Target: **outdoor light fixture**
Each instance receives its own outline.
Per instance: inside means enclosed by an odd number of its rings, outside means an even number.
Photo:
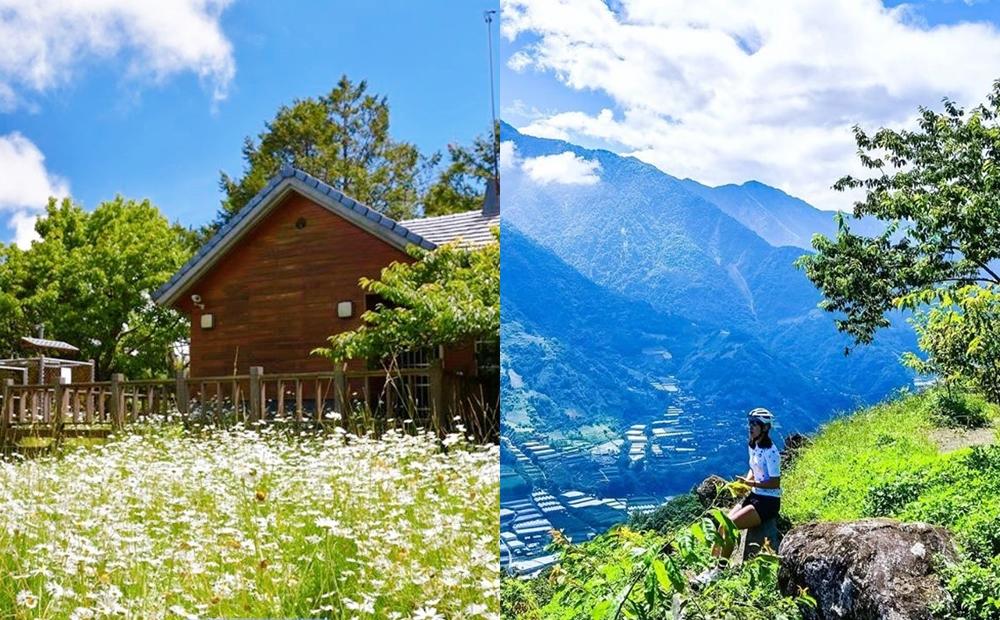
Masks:
[[[200,324],[202,329],[212,329],[214,326],[214,315],[210,313],[206,313],[201,315],[200,320]]]
[[[353,305],[352,301],[342,301],[337,304],[337,313],[338,317],[343,319],[353,317]]]

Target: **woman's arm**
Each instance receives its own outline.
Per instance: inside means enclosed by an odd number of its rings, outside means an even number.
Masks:
[[[776,489],[780,488],[780,476],[776,477],[770,478],[765,481],[750,481],[750,486],[757,488],[772,489]]]

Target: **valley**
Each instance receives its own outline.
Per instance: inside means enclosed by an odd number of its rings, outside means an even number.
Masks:
[[[901,316],[871,346],[844,353],[850,341],[836,330],[830,316],[818,308],[819,294],[795,264],[810,233],[835,231],[834,216],[760,183],[712,188],[677,179],[632,158],[523,135],[503,124],[501,138],[515,154],[505,173],[505,213],[501,229],[503,260],[501,287],[501,464],[502,552],[511,570],[531,574],[544,566],[550,529],[560,529],[574,541],[587,539],[636,512],[650,510],[714,472],[728,476],[745,468],[744,415],[752,407],[765,406],[778,415],[778,435],[811,432],[840,413],[879,401],[915,379],[897,360],[904,351],[915,349],[914,334]],[[525,172],[524,161],[567,153],[592,164],[600,181],[582,184],[540,182]]]

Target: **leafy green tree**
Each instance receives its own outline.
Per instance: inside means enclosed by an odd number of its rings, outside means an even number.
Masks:
[[[354,84],[345,75],[327,95],[297,100],[290,106],[282,106],[255,141],[248,136],[243,145],[244,175],[236,179],[222,172],[220,186],[226,195],[216,224],[224,222],[246,204],[285,164],[297,167],[323,180],[344,193],[396,219],[415,215],[421,196],[422,180],[439,161],[439,156],[423,157],[415,145],[391,139],[389,131],[389,107],[386,97],[370,94],[365,80]]]
[[[497,153],[496,148],[499,138],[499,124],[495,124],[492,137],[480,136],[475,139],[471,148],[455,145],[448,145],[449,163],[440,173],[435,183],[429,188],[423,201],[423,212],[427,217],[471,210],[481,208],[487,183],[493,178]]]
[[[335,361],[351,359],[391,358],[401,353],[432,346],[463,342],[475,339],[499,341],[500,306],[499,301],[499,243],[495,242],[473,250],[449,243],[431,251],[414,247],[409,250],[416,260],[411,263],[395,262],[382,270],[380,280],[362,278],[361,285],[366,291],[378,295],[385,301],[362,315],[363,324],[358,329],[329,337],[330,346],[314,351]]]
[[[909,353],[904,361],[919,372],[936,374],[951,383],[968,381],[993,403],[1000,403],[1000,286],[983,286],[967,285],[954,290],[935,290],[927,293],[920,298],[928,308],[917,313],[915,321],[920,347],[930,357],[923,359]]]
[[[179,225],[171,225],[148,200],[139,202],[119,197],[101,204],[92,212],[87,212],[69,199],[49,201],[45,214],[34,226],[41,239],[24,251],[13,245],[0,246],[0,341],[10,350],[20,337],[32,333],[34,325],[43,325],[47,335],[80,346],[82,359],[94,358],[100,378],[121,371],[131,378],[162,375],[171,369],[171,352],[176,343],[187,338],[187,325],[179,314],[152,303],[151,292],[164,283],[187,259],[193,251],[193,234]]]
[[[871,342],[877,330],[890,324],[887,315],[893,308],[916,309],[927,303],[940,303],[942,291],[953,291],[964,287],[1000,284],[996,262],[1000,255],[1000,134],[1000,82],[996,82],[987,102],[968,111],[945,99],[943,112],[922,108],[916,130],[881,129],[871,135],[859,128],[854,129],[861,164],[873,173],[865,178],[847,175],[834,184],[837,190],[863,189],[866,197],[854,204],[854,217],[872,216],[889,224],[883,234],[873,237],[854,234],[842,216],[835,240],[818,235],[812,240],[816,253],[802,258],[799,264],[825,297],[821,307],[841,314],[835,324],[861,344]],[[935,345],[931,354],[945,350]]]

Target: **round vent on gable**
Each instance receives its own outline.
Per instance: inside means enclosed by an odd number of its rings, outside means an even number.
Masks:
[[[300,230],[305,228],[307,224],[307,220],[303,217],[300,217],[295,223],[295,228]]]

